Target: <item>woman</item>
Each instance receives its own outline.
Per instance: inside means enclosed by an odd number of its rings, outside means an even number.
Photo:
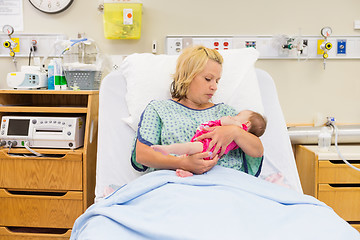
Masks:
[[[145,171],[148,167],[158,169],[182,169],[197,174],[201,174],[208,171],[217,164],[249,173],[256,176],[260,173],[263,151],[263,147],[259,138],[236,126],[221,126],[209,128],[210,132],[202,135],[197,139],[212,138],[207,151],[187,156],[180,156],[164,155],[153,150],[150,146],[184,142],[188,142],[196,131],[197,126],[203,122],[215,120],[228,115],[235,116],[237,113],[235,109],[225,104],[215,104],[210,101],[217,89],[217,85],[221,77],[223,58],[217,51],[201,46],[195,46],[187,49],[179,56],[171,88],[172,100],[151,101],[142,114],[138,129],[136,142],[132,157],[132,163],[134,168],[140,171]],[[240,147],[223,156],[226,147],[233,141]],[[220,153],[213,156],[209,151],[214,146],[214,153],[221,149]],[[210,156],[211,160],[203,160]]]

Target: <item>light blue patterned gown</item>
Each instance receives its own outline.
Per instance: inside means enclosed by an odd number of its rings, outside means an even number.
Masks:
[[[201,110],[192,109],[172,100],[164,100],[158,101],[154,100],[149,103],[142,114],[138,127],[137,136],[135,140],[131,159],[133,167],[139,171],[144,171],[148,168],[136,162],[135,149],[136,139],[149,146],[154,145],[167,145],[175,143],[180,143],[189,142],[195,133],[198,126],[203,122],[212,121],[219,119],[223,116],[234,116],[238,113],[235,109],[223,103],[217,104],[209,108]],[[262,157],[258,158],[254,158],[244,154],[242,150],[239,148],[229,152],[218,161],[218,165],[246,172],[252,175],[258,176],[260,173],[262,161]]]

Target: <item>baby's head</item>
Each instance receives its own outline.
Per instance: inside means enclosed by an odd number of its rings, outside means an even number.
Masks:
[[[249,132],[259,137],[263,135],[265,131],[267,123],[266,119],[260,114],[256,112],[249,110],[244,110],[240,112],[239,112],[237,116],[235,118],[239,121],[248,126],[248,131]]]

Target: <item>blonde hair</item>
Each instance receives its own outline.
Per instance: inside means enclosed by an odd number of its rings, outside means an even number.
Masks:
[[[186,98],[190,84],[196,75],[203,71],[209,59],[214,61],[222,65],[223,59],[219,52],[214,49],[207,48],[203,46],[196,46],[192,47],[187,47],[177,59],[176,71],[173,75],[173,80],[170,91],[172,98],[179,100]]]
[[[264,117],[260,114],[256,112],[252,112],[249,118],[249,120],[251,124],[249,129],[247,131],[259,137],[263,135],[265,131],[267,123],[267,121],[265,117]]]

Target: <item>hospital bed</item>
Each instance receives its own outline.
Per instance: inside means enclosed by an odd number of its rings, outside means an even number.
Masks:
[[[96,202],[74,224],[71,239],[258,239],[360,239],[359,233],[327,206],[313,197],[303,195],[282,111],[277,96],[276,88],[270,75],[264,71],[253,66],[259,54],[253,49],[240,49],[221,52],[224,57],[223,75],[213,102],[224,102],[233,106],[238,110],[249,109],[263,113],[268,121],[266,132],[261,138],[264,146],[264,156],[261,175],[257,178],[242,172],[217,166],[207,173],[186,178],[177,177],[172,170],[161,170],[148,173],[139,173],[132,168],[130,161],[130,154],[138,121],[142,110],[151,99],[169,99],[170,74],[174,71],[177,56],[142,54],[134,54],[127,57],[119,70],[111,73],[103,79],[100,90],[98,148],[96,180]]]

